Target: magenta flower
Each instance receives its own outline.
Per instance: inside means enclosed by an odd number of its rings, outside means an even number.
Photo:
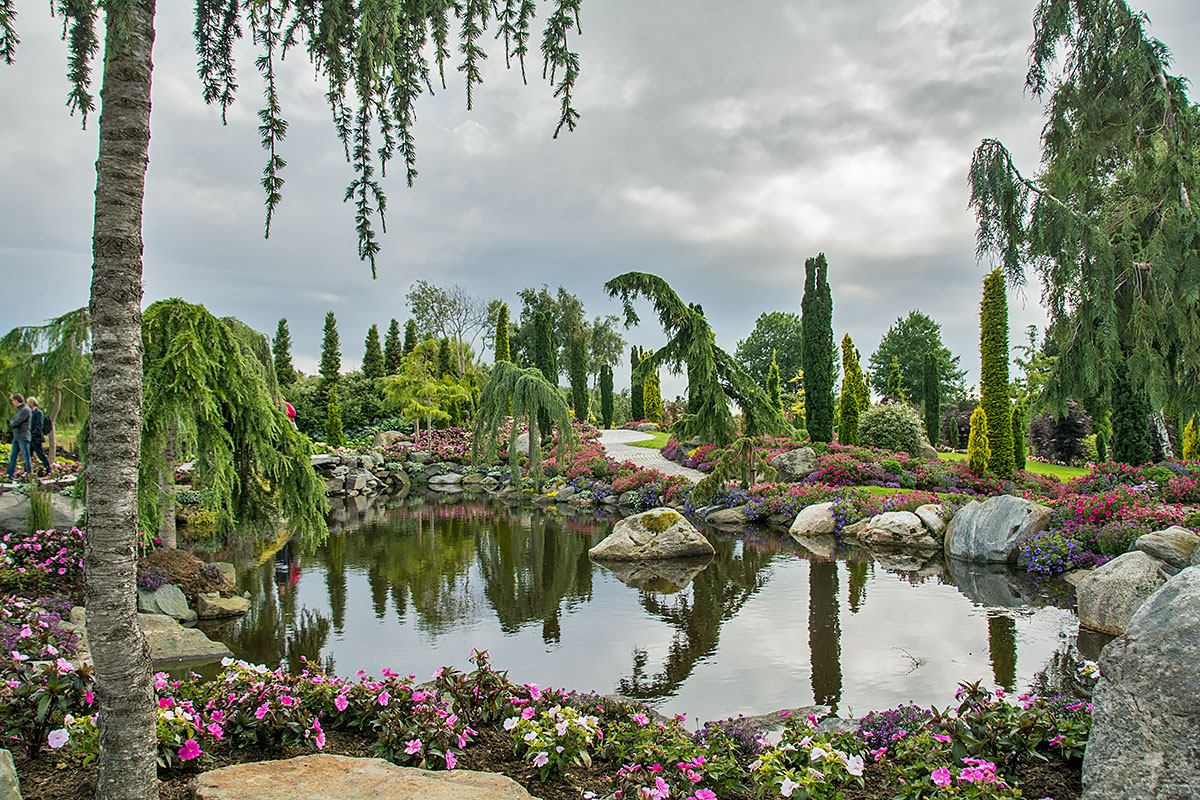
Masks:
[[[446,750],[445,757],[446,769],[451,770],[455,768],[457,762],[457,758],[452,751]]]
[[[696,800],[717,800],[717,796],[714,791],[707,789],[700,789],[696,791],[695,796]]]
[[[335,699],[334,704],[336,709],[340,712],[344,711],[348,707],[349,703],[345,695],[339,694]]]
[[[419,752],[422,748],[422,742],[418,739],[413,739],[406,742],[405,753],[411,755]]]
[[[380,706],[387,706],[390,700],[390,695],[386,690],[378,694],[377,701]]]
[[[939,768],[931,773],[931,778],[935,784],[942,787],[948,787],[951,783],[951,776],[949,770],[944,766]]]
[[[207,732],[215,738],[219,740],[223,739],[223,730],[220,724],[213,722],[206,727]]]
[[[201,749],[195,739],[187,739],[178,752],[179,758],[183,761],[191,760],[201,755]]]
[[[264,702],[261,706],[257,708],[254,715],[256,719],[261,720],[269,711],[269,702]]]

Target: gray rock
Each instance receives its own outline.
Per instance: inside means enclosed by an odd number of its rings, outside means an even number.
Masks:
[[[1144,602],[1166,582],[1162,562],[1140,551],[1132,551],[1121,555],[1094,570],[1076,584],[1077,608],[1080,623],[1094,630],[1117,635],[1124,633],[1132,618]]]
[[[872,558],[880,569],[900,573],[918,573],[928,568],[934,557],[934,553],[927,549],[900,549],[885,546],[871,549]]]
[[[210,562],[211,566],[215,568],[227,581],[230,585],[236,585],[236,569],[234,564],[227,562]]]
[[[695,557],[678,559],[659,559],[644,561],[608,561],[603,564],[617,579],[634,588],[666,594],[676,593],[682,590],[712,561],[712,557]]]
[[[0,749],[0,800],[21,800],[21,796],[18,777],[15,768],[15,764],[10,751],[6,749]]]
[[[330,478],[326,480],[326,493],[337,493],[345,491],[345,482],[344,478]]]
[[[881,513],[869,519],[867,523],[857,534],[858,538],[871,544],[904,547],[911,547],[926,550],[933,550],[939,547],[938,542],[930,535],[921,519],[914,513],[906,511]]]
[[[375,435],[372,442],[372,448],[377,449],[386,447],[398,440],[403,438],[403,434],[396,431],[378,431]]]
[[[567,486],[558,490],[555,495],[556,502],[565,502],[571,499],[578,491],[573,487]]]
[[[529,434],[526,432],[518,435],[515,442],[515,448],[518,453],[528,453],[530,444]]]
[[[13,492],[7,492],[0,496],[0,533],[25,533],[30,504],[27,496]],[[55,529],[69,529],[74,526],[83,509],[82,502],[73,508],[71,499],[56,493],[51,496],[51,511],[50,526]]]
[[[1200,547],[1197,547],[1192,554],[1191,562],[1191,566],[1200,566]]]
[[[201,773],[189,785],[189,796],[199,800],[281,800],[285,798],[304,798],[308,800],[365,800],[369,798],[419,798],[423,800],[531,800],[531,796],[515,781],[502,775],[464,770],[430,771],[394,765],[384,760],[319,754],[280,760],[245,763]]]
[[[314,468],[327,467],[334,467],[340,463],[340,457],[333,454],[326,454],[322,455],[316,455],[310,456],[310,463]]]
[[[433,475],[428,478],[428,482],[431,487],[439,485],[460,484],[463,482],[463,475],[453,472],[448,472],[443,474]]]
[[[928,504],[918,507],[914,512],[930,532],[936,535],[943,533],[946,527],[946,523],[942,517],[943,506],[940,504]]]
[[[713,555],[715,551],[710,542],[703,536],[679,513],[671,509],[661,507],[625,518],[616,523],[611,534],[589,551],[589,556],[598,560],[628,560],[678,558]]]
[[[619,500],[618,496],[614,495],[608,495],[603,498],[602,502],[606,505],[610,505],[614,506],[618,504]]]
[[[432,457],[430,453],[422,451],[411,451],[409,454],[409,460],[418,464],[428,464],[432,462]]]
[[[1126,633],[1104,648],[1099,662],[1101,675],[1093,694],[1093,724],[1083,762],[1084,800],[1123,798],[1127,800],[1183,800],[1197,797],[1200,787],[1200,669],[1200,569],[1190,567],[1180,572],[1150,597],[1129,622]]]
[[[783,513],[778,513],[767,516],[767,523],[772,526],[785,530],[789,530],[794,520],[794,516]]]
[[[798,482],[817,469],[818,461],[816,454],[812,448],[805,447],[796,449],[777,455],[769,461],[769,465],[776,470],[776,481],[781,482]]]
[[[983,502],[973,501],[958,511],[947,528],[944,546],[947,557],[985,563],[1010,563],[1016,561],[1020,542],[1048,528],[1051,509],[1010,495],[1002,495]]]
[[[462,482],[464,485],[479,486],[487,479],[484,474],[476,472],[472,472],[462,476]]]
[[[660,428],[658,424],[651,422],[644,422],[636,425],[636,430],[640,432],[659,432]]]
[[[485,477],[480,481],[479,486],[482,489],[489,491],[495,490],[500,484],[497,479],[489,475]]]
[[[808,536],[834,534],[836,523],[832,513],[833,502],[808,505],[799,512],[789,528],[789,534],[799,541]]]
[[[347,475],[344,481],[344,488],[347,492],[364,490],[367,486],[368,476],[360,472],[355,472]]]
[[[736,507],[719,509],[711,513],[705,517],[705,521],[710,524],[717,525],[738,526],[746,524],[748,520],[745,515],[746,505]]]
[[[823,535],[817,534],[811,535],[799,535],[793,536],[799,545],[809,552],[822,558],[833,558],[837,543],[836,537],[830,534]]]
[[[1034,604],[1036,600],[1021,579],[1019,568],[1004,564],[982,564],[949,559],[946,564],[951,581],[963,596],[979,606],[987,608],[1022,608]]]
[[[618,501],[618,505],[627,506],[632,504],[636,495],[633,491],[628,491],[620,494]]]
[[[160,614],[138,613],[137,620],[139,627],[148,640],[152,662],[161,664],[216,660],[232,654],[224,644],[210,640],[203,631],[195,628],[184,627],[170,617]],[[71,626],[81,636],[80,645],[81,649],[74,660],[76,664],[91,662],[86,631],[86,611],[81,607],[73,607],[71,613]]]
[[[917,452],[918,456],[925,459],[938,459],[938,451],[931,445],[923,440],[918,443]]]
[[[1139,550],[1169,565],[1175,572],[1193,563],[1193,558],[1200,540],[1200,535],[1177,525],[1166,529],[1141,536],[1133,543],[1133,549]]]
[[[857,538],[865,528],[869,522],[869,518],[862,519],[844,526],[841,531],[841,535],[845,538]]]
[[[218,593],[202,593],[198,595],[196,612],[199,618],[204,619],[238,616],[246,613],[251,605],[249,599],[239,596],[223,597]]]
[[[140,613],[165,615],[181,621],[194,621],[197,617],[196,612],[189,607],[186,597],[179,588],[171,584],[166,584],[151,592],[139,588],[138,593],[138,608]]]

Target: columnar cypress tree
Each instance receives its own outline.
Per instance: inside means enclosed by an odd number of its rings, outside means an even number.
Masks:
[[[981,406],[975,409],[970,418],[970,431],[968,441],[968,462],[970,470],[975,476],[982,476],[987,471],[991,454],[989,439],[987,414]],[[1005,432],[1005,439],[1010,441],[1010,432]]]
[[[861,371],[858,360],[858,353],[849,334],[845,334],[842,342],[843,376],[841,401],[839,406],[838,437],[839,443],[849,445],[859,445],[859,418],[860,404],[858,395]]]
[[[581,333],[571,336],[569,347],[569,374],[572,397],[572,402],[575,419],[581,421],[588,421],[589,396],[587,383],[586,354],[585,336]]]
[[[1182,458],[1186,460],[1195,460],[1200,458],[1200,429],[1198,431],[1197,416],[1193,415],[1185,428],[1183,438],[1181,444]]]
[[[454,362],[451,342],[449,338],[444,337],[439,341],[438,354],[438,377],[444,377],[448,375],[457,377]]]
[[[805,266],[806,274],[805,289],[802,300],[803,340],[803,369],[808,433],[813,442],[829,442],[833,435],[833,366],[832,299],[827,277],[827,262],[822,252],[817,257],[807,259]]]
[[[605,429],[611,428],[613,420],[613,375],[612,368],[606,364],[601,367],[600,377],[601,407],[602,424]]]
[[[888,378],[887,393],[889,397],[900,400],[908,400],[903,385],[903,376],[901,367],[898,358],[893,356]]]
[[[412,354],[418,343],[418,338],[416,324],[415,320],[410,319],[405,323],[405,328],[403,350],[404,355]]]
[[[287,320],[284,318],[279,320],[276,334],[273,341],[274,366],[278,385],[282,387],[292,384],[297,378],[290,352],[291,343]]]
[[[362,362],[362,372],[366,378],[375,379],[384,376],[384,357],[381,347],[377,325],[372,324],[367,333],[365,341],[365,350]]]
[[[647,375],[643,388],[643,407],[646,420],[657,423],[662,420],[664,410],[661,395],[660,381],[658,372],[656,368]],[[653,355],[654,350],[647,350],[642,353],[641,358],[646,359]]]
[[[321,380],[318,389],[317,399],[321,405],[327,404],[331,387],[336,384],[340,376],[341,357],[339,337],[334,314],[331,310],[325,317],[321,359],[319,366]]]
[[[768,399],[774,407],[778,408],[781,414],[784,412],[780,381],[780,371],[773,351],[771,364],[768,371],[767,382],[767,391]]]
[[[1152,458],[1152,447],[1149,434],[1150,414],[1150,404],[1148,395],[1142,386],[1134,386],[1122,364],[1114,368],[1115,378],[1113,392],[1112,425],[1112,457],[1114,461],[1134,466],[1145,464]]]
[[[1012,439],[1014,471],[1026,469],[1026,450],[1025,435],[1027,423],[1027,403],[1023,400],[1018,400],[1012,411]]]
[[[990,453],[988,463],[993,473],[1002,478],[1013,478],[1012,431],[1008,365],[1008,316],[1005,280],[1002,272],[998,269],[986,275],[980,315],[981,393],[981,406],[986,415]]]
[[[936,361],[932,353],[926,353],[924,360],[923,378],[924,400],[924,421],[927,437],[930,444],[934,446],[938,444],[940,428],[939,377]]]
[[[495,361],[511,361],[509,331],[509,311],[507,303],[501,305],[497,319],[495,335]]]
[[[326,433],[326,443],[332,447],[341,447],[344,443],[340,405],[338,400],[337,387],[336,381],[331,387],[327,406]]]
[[[384,370],[386,374],[397,374],[400,369],[403,356],[403,352],[398,321],[392,318],[384,342],[383,355]]]
[[[550,386],[558,387],[558,370],[556,360],[556,349],[552,340],[552,334],[553,323],[551,315],[547,312],[538,312],[535,316],[534,366],[539,369]],[[550,417],[547,411],[541,410],[538,417],[538,427],[543,435],[548,435],[550,424]]]
[[[631,349],[631,416],[633,421],[645,420],[644,395],[643,382],[638,381],[635,375],[637,367],[641,359],[641,349],[635,345]]]

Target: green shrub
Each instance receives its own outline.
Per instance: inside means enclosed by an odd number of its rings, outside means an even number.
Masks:
[[[919,446],[922,440],[922,422],[913,409],[905,403],[879,403],[863,412],[859,427],[861,446],[882,448],[906,453],[913,456],[917,455]]]
[[[991,456],[991,451],[987,427],[987,417],[984,410],[980,405],[972,414],[970,420],[970,431],[968,443],[968,464],[973,475],[980,476],[986,473]]]

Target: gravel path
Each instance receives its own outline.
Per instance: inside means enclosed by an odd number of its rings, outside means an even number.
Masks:
[[[629,442],[642,441],[652,437],[643,432],[628,430],[601,430],[600,440],[608,455],[620,461],[629,461],[641,467],[657,470],[668,475],[681,475],[695,483],[705,477],[704,473],[675,463],[663,457],[657,449],[631,446]]]

